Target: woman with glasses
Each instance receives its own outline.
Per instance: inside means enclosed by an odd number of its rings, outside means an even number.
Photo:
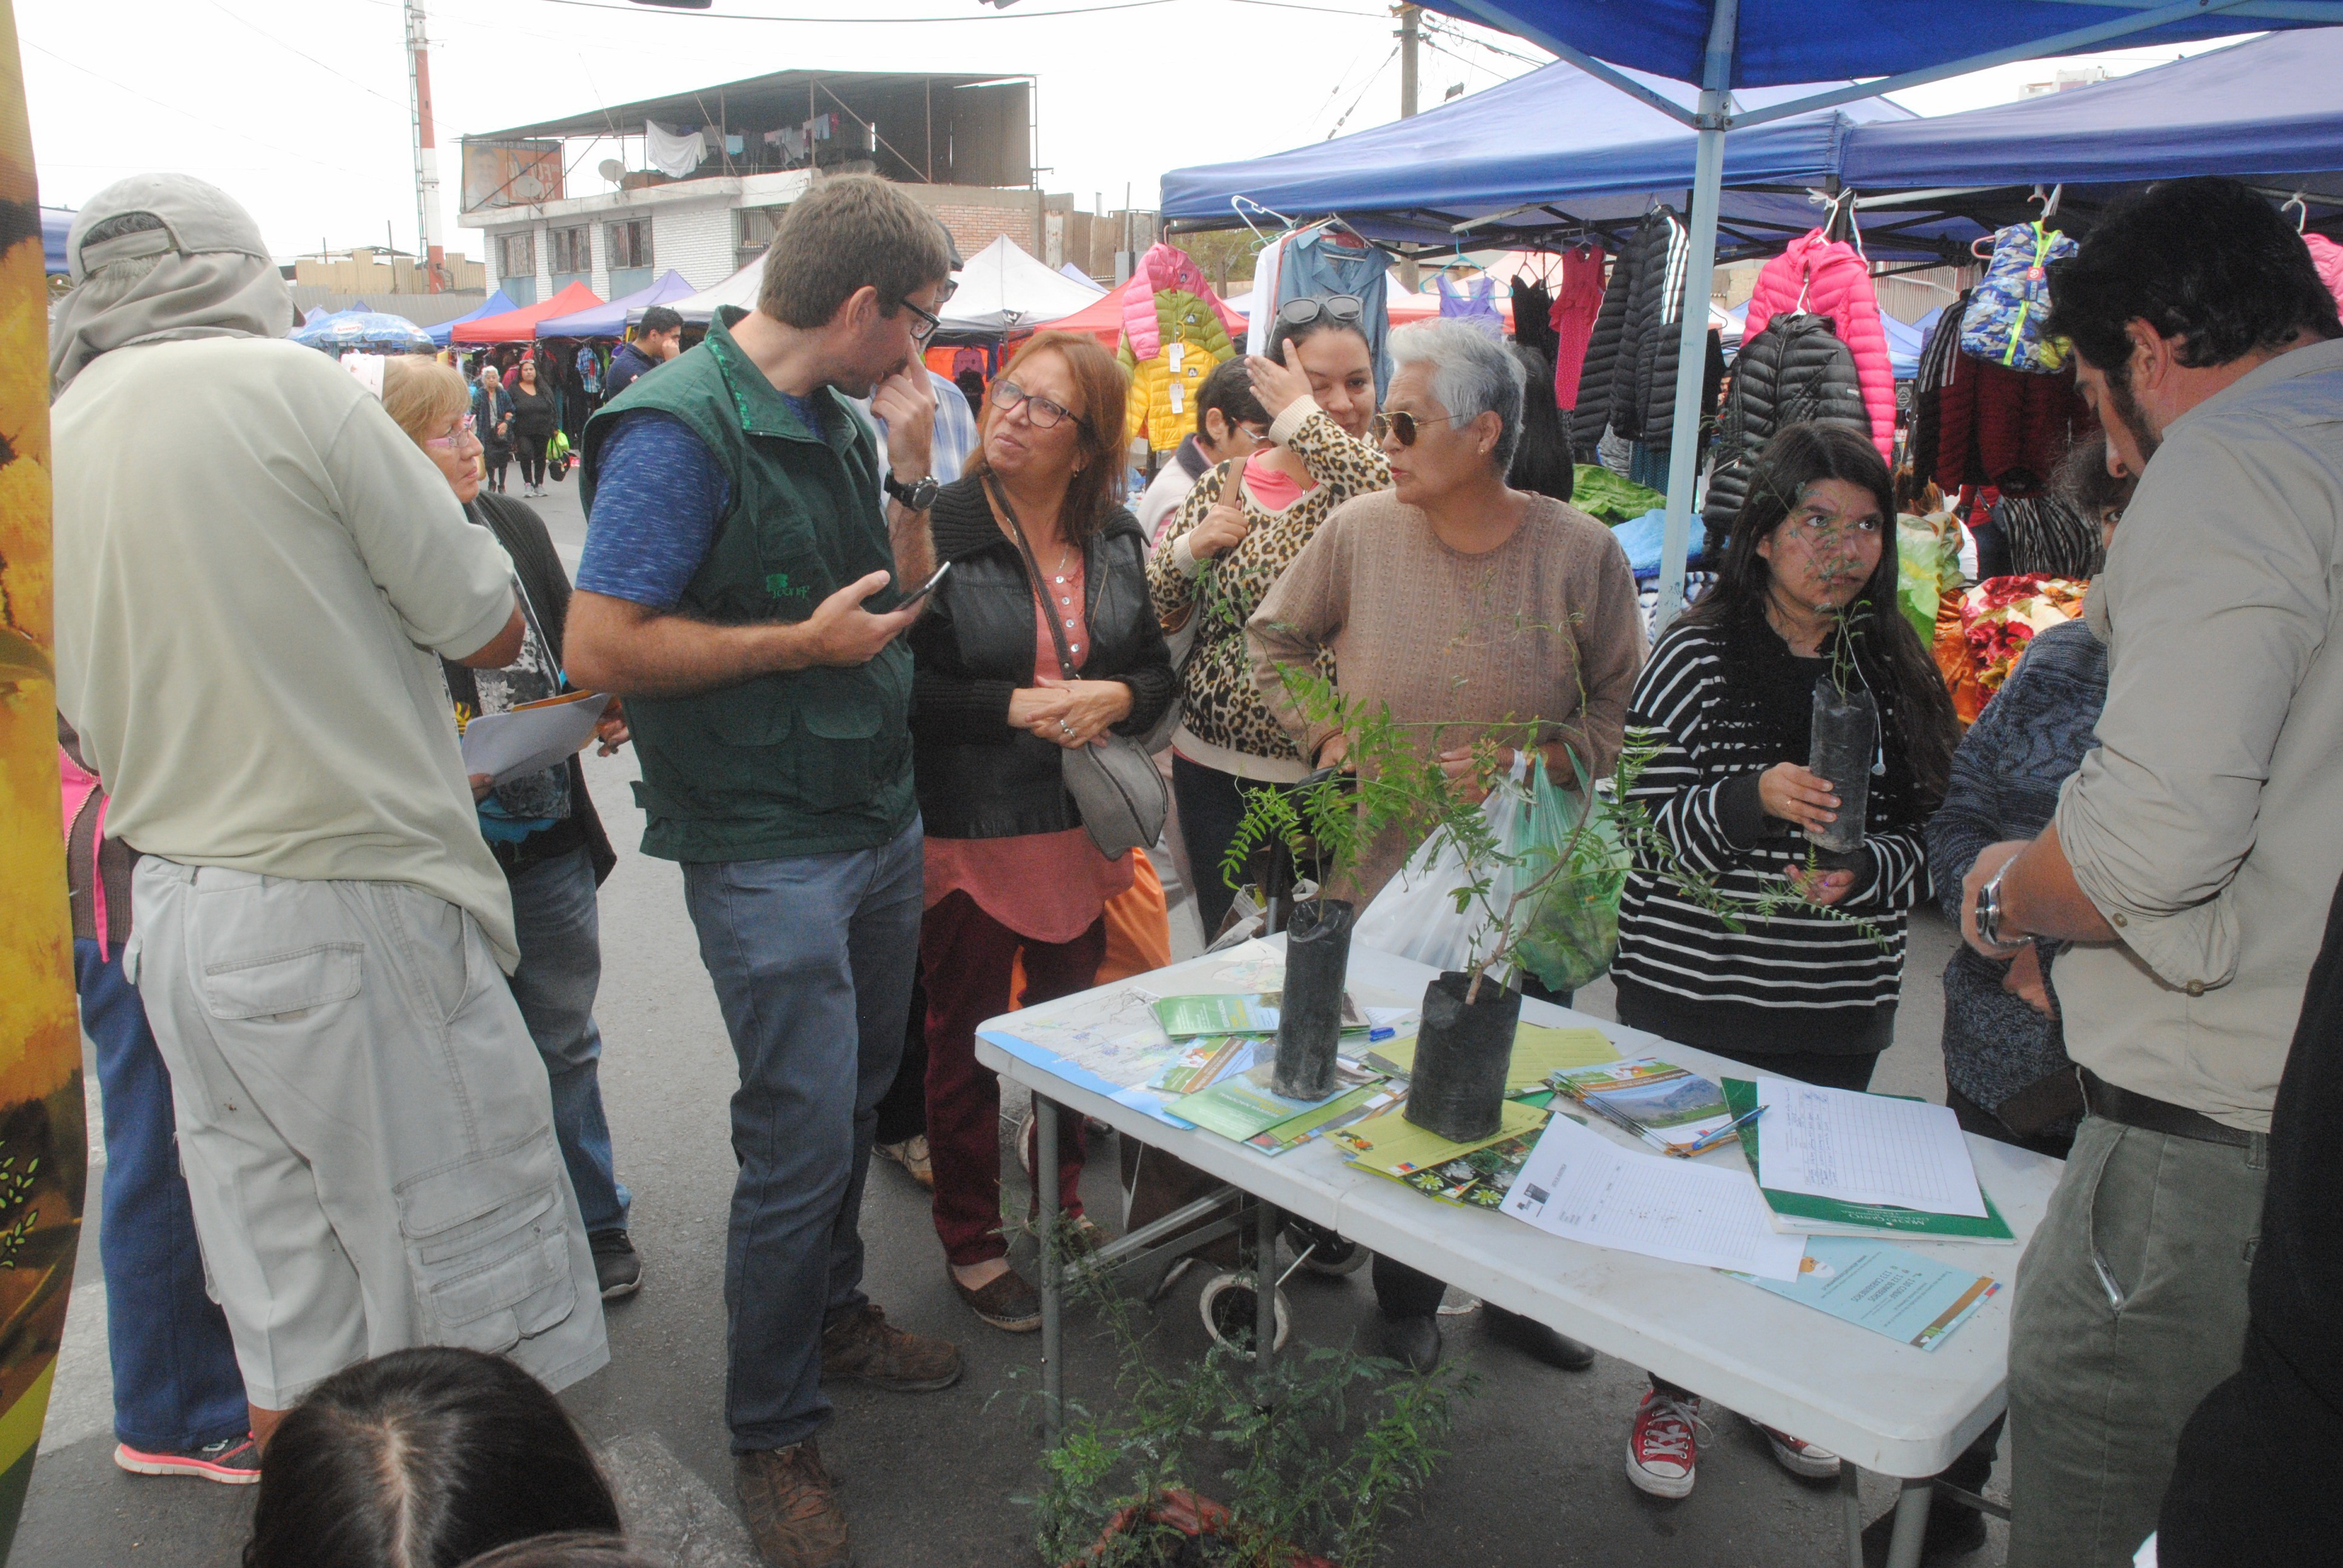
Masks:
[[[1233,899],[1220,863],[1243,814],[1243,789],[1298,783],[1310,769],[1253,687],[1242,629],[1247,618],[1336,506],[1391,483],[1388,466],[1372,437],[1376,397],[1374,364],[1357,297],[1294,298],[1280,307],[1266,355],[1249,360],[1256,396],[1270,418],[1266,444],[1242,460],[1227,460],[1202,474],[1166,530],[1148,568],[1153,603],[1165,628],[1175,632],[1196,621],[1192,648],[1181,671],[1182,721],[1172,736],[1172,786],[1200,913],[1208,940],[1219,932]]]
[[[1344,738],[1303,712],[1282,682],[1281,668],[1333,668],[1344,699],[1390,709],[1475,798],[1485,793],[1472,750],[1484,738],[1501,740],[1496,760],[1512,767],[1511,742],[1532,726],[1550,774],[1565,782],[1610,771],[1617,759],[1629,692],[1644,659],[1644,641],[1634,585],[1622,548],[1604,525],[1554,498],[1513,488],[1506,478],[1523,431],[1524,370],[1507,350],[1463,320],[1413,324],[1393,333],[1383,445],[1393,488],[1351,501],[1326,520],[1247,624],[1250,679],[1309,766],[1332,766],[1343,760]],[[1379,1255],[1373,1272],[1387,1354],[1428,1372],[1443,1353],[1437,1314],[1443,1282]],[[1489,1331],[1550,1364],[1578,1371],[1593,1362],[1588,1347],[1491,1306]],[[1394,837],[1364,856],[1353,886],[1332,890],[1365,907],[1413,846]],[[1527,992],[1566,1002],[1548,992],[1525,980]]]
[[[592,1012],[600,974],[597,888],[616,859],[585,784],[582,764],[576,759],[499,782],[484,774],[470,778],[479,827],[508,879],[521,956],[508,983],[548,1072],[557,1140],[576,1191],[605,1301],[631,1294],[639,1288],[642,1268],[627,1230],[630,1194],[618,1181],[598,1081],[602,1040]],[[383,407],[442,471],[472,523],[492,531],[510,558],[523,605],[524,638],[519,655],[503,668],[477,670],[442,660],[442,670],[458,726],[484,714],[498,713],[562,692],[562,633],[571,587],[541,518],[524,503],[481,491],[482,446],[473,421],[471,391],[455,368],[417,356],[389,358],[384,369]],[[605,756],[629,739],[616,703],[598,728]]]
[[[1614,978],[1619,1021],[1790,1079],[1861,1091],[1893,1038],[1910,907],[1930,895],[1926,825],[1945,797],[1957,731],[1942,676],[1896,606],[1896,514],[1888,469],[1865,435],[1808,422],[1786,427],[1763,449],[1730,533],[1716,586],[1662,637],[1628,706],[1628,737],[1657,749],[1631,791],[1668,850],[1668,864],[1640,849],[1623,896]],[[1832,783],[1806,769],[1815,689],[1847,665],[1880,711],[1859,849],[1840,857],[1812,849],[1805,836],[1833,823],[1843,803]],[[1625,1469],[1638,1489],[1662,1497],[1684,1497],[1694,1486],[1699,1399],[1654,1378],[1633,1425]],[[1835,1476],[1838,1456],[1767,1428],[1776,1461],[1801,1477]],[[1794,892],[1805,900],[1765,918],[1720,910],[1688,889],[1684,872],[1700,874],[1727,900]]]
[[[918,796],[926,835],[920,973],[926,1000],[927,1121],[935,1221],[956,1291],[984,1322],[1018,1333],[1040,1327],[1039,1293],[1009,1265],[1001,1210],[998,1081],[974,1056],[975,1027],[988,1017],[1091,987],[1106,948],[1105,904],[1133,886],[1133,857],[1109,859],[1094,846],[1061,779],[1064,754],[1115,736],[1144,734],[1172,701],[1172,678],[1162,634],[1147,596],[1144,535],[1118,499],[1125,378],[1110,354],[1086,335],[1043,331],[1024,346],[990,387],[980,448],[963,477],[936,494],[930,522],[942,578],[907,636],[915,659],[910,723]],[[1081,1227],[1082,1118],[1061,1115],[1057,1182],[1062,1209]],[[1011,972],[1021,953],[1025,987],[1011,998]]]

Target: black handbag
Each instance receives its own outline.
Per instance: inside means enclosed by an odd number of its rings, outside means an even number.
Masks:
[[[1159,842],[1169,809],[1169,790],[1151,755],[1132,738],[1107,733],[1085,747],[1061,749],[1063,785],[1076,804],[1091,841],[1110,859],[1121,859],[1131,848],[1148,849]],[[1040,603],[1049,603],[1045,581],[1021,523],[1004,493],[987,477],[985,489],[1011,525]],[[1070,681],[1080,678],[1058,617],[1043,616],[1050,624],[1062,678]]]

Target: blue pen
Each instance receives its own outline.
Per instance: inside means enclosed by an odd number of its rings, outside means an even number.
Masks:
[[[1765,1105],[1761,1105],[1688,1145],[1671,1146],[1667,1152],[1684,1158],[1694,1157],[1719,1145],[1745,1124],[1753,1121],[1769,1108]]]

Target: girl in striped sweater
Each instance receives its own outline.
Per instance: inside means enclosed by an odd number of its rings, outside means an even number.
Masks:
[[[1662,637],[1628,703],[1626,740],[1657,748],[1632,789],[1673,859],[1641,852],[1623,894],[1614,977],[1620,1021],[1780,1075],[1860,1091],[1892,1038],[1910,907],[1930,895],[1925,827],[1942,798],[1958,731],[1941,676],[1896,603],[1895,512],[1889,471],[1867,438],[1837,427],[1802,423],[1782,430],[1765,449],[1730,536],[1718,584]],[[1835,820],[1840,799],[1829,782],[1806,769],[1814,688],[1830,670],[1844,614],[1855,669],[1881,713],[1861,847],[1845,856],[1810,855],[1805,833]],[[1638,1414],[1626,1463],[1631,1481],[1656,1495],[1684,1496],[1693,1485],[1697,1399],[1655,1381]],[[1805,899],[1762,919],[1736,916],[1737,930],[1685,890],[1678,870],[1703,875],[1729,900],[1794,890]],[[1801,1475],[1835,1475],[1836,1456],[1769,1430],[1777,1459]]]

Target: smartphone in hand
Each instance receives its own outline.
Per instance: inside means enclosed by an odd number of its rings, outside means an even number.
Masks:
[[[940,564],[931,577],[919,588],[907,596],[895,608],[899,610],[917,605],[937,588],[950,568],[951,562],[947,561]]]

